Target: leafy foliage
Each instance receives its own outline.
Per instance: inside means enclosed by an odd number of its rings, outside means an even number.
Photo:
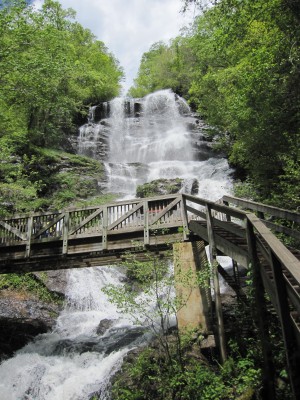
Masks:
[[[23,156],[13,157],[2,163],[3,167],[0,171],[1,180],[0,183],[0,215],[4,216],[11,213],[16,212],[20,213],[25,212],[42,210],[51,208],[57,210],[74,203],[74,205],[87,205],[87,202],[91,202],[94,197],[94,203],[99,204],[105,200],[112,200],[112,196],[101,196],[99,189],[98,182],[103,178],[103,167],[101,163],[96,160],[55,150],[43,149],[36,147],[31,149],[29,153],[23,154]]]
[[[50,207],[61,208],[78,198],[84,199],[100,194],[95,181],[77,175],[86,171],[99,178],[102,174],[102,164],[72,155],[50,154],[50,150],[42,150],[43,147],[70,150],[68,138],[77,131],[76,122],[86,115],[89,104],[110,99],[118,94],[123,73],[117,61],[101,41],[97,40],[89,30],[84,28],[74,20],[75,12],[70,9],[64,10],[58,1],[45,0],[40,10],[35,9],[23,0],[3,0],[0,9],[0,191],[0,214],[38,210]],[[63,164],[63,158],[73,164],[63,171],[59,170],[59,165]]]
[[[64,135],[74,132],[74,119],[78,113],[86,112],[85,105],[95,102],[109,99],[118,94],[120,88],[119,83],[123,73],[114,57],[108,52],[104,44],[96,39],[91,32],[72,20],[76,16],[72,9],[64,10],[58,2],[51,0],[45,0],[40,11],[35,10],[23,0],[6,0],[0,10],[0,113],[1,117],[0,130],[0,139],[12,146],[15,142],[15,138],[23,138],[15,150],[22,150],[22,144],[26,146],[29,140],[36,144],[46,146],[56,146],[62,143]],[[10,133],[14,136],[11,140]]]
[[[172,289],[176,283],[168,265],[165,261],[150,254],[146,254],[147,260],[139,261],[137,257],[132,254],[126,256],[127,275],[130,280],[126,286],[107,286],[104,291],[120,310],[132,316],[134,323],[149,326],[156,339],[132,361],[131,356],[123,367],[122,373],[116,377],[112,389],[112,398],[129,400],[140,399],[183,399],[208,399],[225,400],[239,398],[250,399],[259,388],[261,383],[261,372],[250,352],[242,357],[238,352],[222,366],[213,363],[209,364],[206,358],[202,355],[201,343],[204,338],[197,330],[188,330],[179,333],[175,328],[170,334],[170,319],[176,317],[176,312],[186,304],[187,298],[174,293]],[[198,275],[191,270],[184,271],[176,266],[176,278],[184,287],[192,289],[194,286],[209,287],[210,269],[208,263]]]
[[[160,355],[152,348],[148,348],[141,353],[133,363],[125,363],[124,370],[120,378],[115,381],[112,388],[112,398],[126,400],[147,400],[151,399],[164,400],[201,400],[205,399],[210,400],[226,400],[239,398],[245,400],[253,398],[255,391],[258,391],[260,382],[260,370],[256,368],[251,358],[242,358],[234,359],[230,358],[222,367],[218,366],[209,366],[204,359],[195,359],[186,352],[184,370],[179,366],[174,359],[172,366],[165,362],[164,358]]]
[[[190,103],[217,131],[216,139],[227,153],[231,163],[239,169],[241,178],[247,176],[253,190],[252,196],[276,205],[286,204],[292,209],[299,209],[299,178],[300,90],[300,48],[299,9],[298,2],[287,0],[219,0],[215,1],[197,0],[187,0],[183,2],[185,8],[193,4],[201,9],[201,13],[195,20],[193,27],[168,44],[160,42],[156,44],[143,56],[139,72],[130,93],[142,95],[154,90],[170,87],[176,92],[188,98]]]
[[[35,296],[39,299],[43,301],[60,303],[62,301],[60,297],[55,293],[51,292],[46,288],[41,281],[37,279],[32,273],[28,273],[26,274],[4,274],[0,275],[0,291],[5,289],[12,290],[19,292],[25,292],[30,293]]]
[[[136,97],[142,97],[157,90],[170,88],[176,93],[180,95],[187,95],[190,83],[189,78],[191,70],[196,62],[195,54],[190,51],[188,38],[183,37],[179,37],[172,40],[169,45],[159,42],[153,44],[149,51],[143,54],[137,78],[134,80],[134,84],[129,91],[129,95]]]

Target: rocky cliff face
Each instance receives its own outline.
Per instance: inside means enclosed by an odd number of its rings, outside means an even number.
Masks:
[[[50,331],[54,326],[58,315],[62,308],[67,280],[67,271],[63,270],[59,271],[52,271],[34,274],[35,278],[43,291],[44,296],[49,298],[46,300],[41,300],[36,292],[19,288],[3,287],[0,291],[0,360],[10,356],[16,351],[33,339],[36,335]]]

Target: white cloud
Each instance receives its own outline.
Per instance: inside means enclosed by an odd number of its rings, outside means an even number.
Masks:
[[[59,0],[64,8],[73,8],[77,13],[76,20],[86,28],[90,29],[98,39],[103,41],[108,48],[119,61],[125,72],[126,76],[126,81],[123,88],[127,90],[132,84],[133,79],[136,75],[142,54],[148,50],[153,43],[161,40],[166,41],[178,35],[182,27],[191,21],[191,16],[183,16],[180,12],[183,4],[181,0]]]

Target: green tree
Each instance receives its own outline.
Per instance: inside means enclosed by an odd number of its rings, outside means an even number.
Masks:
[[[162,42],[158,42],[152,45],[149,51],[143,54],[137,77],[134,81],[134,85],[129,89],[129,95],[136,97],[142,97],[157,90],[170,88],[176,93],[180,95],[187,95],[189,88],[192,69],[196,60],[190,49],[188,36],[180,36],[170,41],[169,45]]]
[[[117,376],[112,387],[112,398],[117,399],[125,399],[129,400],[140,399],[184,400],[193,399],[222,400],[235,399],[239,396],[244,399],[253,398],[255,392],[259,390],[261,382],[261,372],[250,353],[243,357],[237,352],[223,366],[210,364],[203,354],[200,346],[203,336],[196,330],[188,330],[179,334],[176,329],[170,334],[170,318],[175,317],[177,311],[185,305],[188,297],[174,296],[174,287],[175,279],[187,288],[192,289],[196,285],[204,287],[208,286],[210,271],[208,263],[199,274],[194,274],[192,270],[184,272],[177,268],[178,275],[174,277],[168,264],[165,260],[158,257],[149,252],[145,254],[146,260],[141,261],[133,254],[127,254],[125,264],[129,281],[125,286],[107,286],[104,290],[121,311],[130,314],[135,323],[149,326],[155,340],[133,360],[125,361],[121,374]]]
[[[74,131],[73,121],[76,114],[84,111],[87,104],[108,99],[118,94],[120,87],[119,83],[123,73],[114,57],[109,53],[102,42],[96,40],[90,31],[81,27],[78,23],[72,21],[76,13],[70,9],[64,10],[58,2],[51,0],[46,0],[40,10],[36,11],[21,0],[7,0],[0,10],[0,24],[1,28],[0,49],[1,112],[9,116],[10,107],[23,119],[24,127],[28,134],[30,141],[38,145],[57,146],[62,142],[64,135]]]
[[[300,207],[299,193],[299,159],[298,155],[300,126],[300,52],[299,5],[297,1],[289,0],[210,0],[187,0],[182,2],[184,9],[193,4],[201,11],[191,28],[167,45],[161,42],[156,44],[143,56],[139,72],[130,94],[134,96],[142,96],[152,91],[169,87],[179,94],[184,96],[206,121],[214,127],[216,146],[226,151],[230,161],[250,183],[253,190],[252,197],[281,206],[280,199],[284,198],[291,208],[296,209]]]
[[[35,10],[23,0],[3,0],[0,9],[0,157],[2,161],[0,165],[0,202],[3,206],[3,212],[39,208],[42,204],[46,206],[46,200],[42,201],[41,196],[45,193],[44,188],[47,183],[48,173],[41,177],[41,170],[46,170],[43,165],[33,174],[32,167],[42,163],[41,147],[62,149],[69,142],[65,139],[77,131],[76,121],[79,116],[85,116],[89,105],[110,99],[118,94],[123,73],[117,61],[101,41],[97,40],[93,34],[74,20],[75,12],[70,9],[64,10],[58,1],[45,0],[40,10]]]

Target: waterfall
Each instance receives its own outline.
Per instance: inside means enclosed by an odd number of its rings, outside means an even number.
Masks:
[[[0,365],[0,400],[89,400],[95,392],[103,400],[108,399],[107,388],[111,375],[118,369],[129,349],[140,344],[144,339],[143,331],[134,326],[128,316],[119,314],[115,306],[110,303],[100,288],[110,283],[121,285],[124,278],[122,270],[117,267],[100,267],[69,271],[66,303],[53,332],[41,335]],[[142,99],[128,99],[118,98],[91,109],[88,122],[80,128],[78,140],[78,153],[101,159],[105,162],[107,178],[106,191],[118,193],[121,198],[134,198],[137,185],[160,178],[180,178],[184,179],[183,192],[190,192],[194,181],[198,182],[198,196],[214,200],[231,191],[230,169],[225,158],[215,155],[207,143],[200,123],[196,124],[185,101],[169,90],[164,90],[149,95]],[[100,321],[108,323],[104,330],[99,329]]]
[[[107,190],[118,194],[124,198],[134,198],[136,186],[160,178],[182,178],[184,182],[183,192],[190,192],[192,183],[197,180],[199,184],[198,196],[217,201],[222,195],[231,191],[230,170],[226,159],[216,155],[208,145],[203,131],[200,126],[196,124],[185,101],[170,90],[162,90],[149,95],[142,99],[131,99],[119,98],[112,100],[109,104],[109,113],[100,121],[90,120],[88,124],[81,127],[78,146],[80,154],[89,155],[93,153],[95,158],[101,158],[105,163],[108,184]]]

